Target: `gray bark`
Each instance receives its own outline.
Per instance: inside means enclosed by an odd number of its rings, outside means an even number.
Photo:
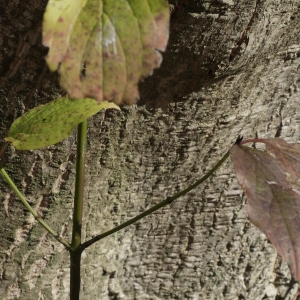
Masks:
[[[290,142],[299,142],[300,48],[300,5],[298,0],[216,1],[171,1],[173,13],[170,28],[170,42],[161,68],[141,84],[141,100],[136,106],[123,107],[121,112],[111,111],[100,113],[90,119],[83,234],[88,239],[109,229],[190,185],[216,163],[229,148],[239,135],[246,137],[281,137]],[[283,299],[292,279],[289,271],[265,236],[249,223],[245,206],[246,200],[238,185],[229,160],[212,178],[173,204],[151,215],[134,225],[95,244],[84,252],[82,263],[83,267],[81,299]],[[0,299],[69,299],[69,253],[40,227],[26,211],[4,180],[0,178],[0,222],[1,226],[0,261]],[[8,1],[1,0],[0,10],[5,12],[1,17],[1,86],[0,93],[1,137],[5,137],[13,120],[32,107],[50,101],[60,94],[57,82],[57,74],[48,72],[43,60],[47,50],[41,46],[41,20],[46,1]],[[7,152],[6,169],[34,207],[54,229],[70,240],[72,200],[74,187],[74,165],[76,138],[74,134],[63,142],[39,151],[17,151],[10,147]],[[286,299],[291,299],[298,287],[296,283]]]

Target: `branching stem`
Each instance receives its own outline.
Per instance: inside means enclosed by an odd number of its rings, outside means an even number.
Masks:
[[[229,155],[229,150],[221,159],[209,172],[193,184],[184,190],[172,196],[167,198],[158,204],[124,223],[102,234],[96,236],[90,240],[82,244],[81,239],[84,191],[85,171],[86,145],[87,141],[87,120],[86,120],[78,125],[76,167],[75,192],[73,217],[72,240],[71,245],[57,234],[54,230],[51,229],[31,207],[25,198],[15,185],[2,166],[0,171],[4,178],[16,193],[25,206],[34,217],[48,232],[68,249],[70,253],[70,300],[79,300],[81,278],[80,273],[81,255],[84,250],[96,242],[128,226],[172,202],[180,197],[185,195],[202,183],[208,178],[222,165]],[[3,154],[4,150],[0,153]]]

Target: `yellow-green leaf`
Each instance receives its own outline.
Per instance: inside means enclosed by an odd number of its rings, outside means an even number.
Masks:
[[[45,105],[41,105],[31,110],[27,113],[14,121],[9,131],[9,136],[5,140],[11,142],[19,150],[30,150],[42,148],[56,143],[69,136],[76,125],[103,109],[112,108],[119,109],[119,107],[113,103],[105,101],[98,103],[96,100],[87,98],[72,100],[68,98],[59,98]]]
[[[49,0],[44,17],[43,32],[43,43],[50,48],[46,59],[51,70],[59,70],[61,77],[61,85],[73,99],[78,98],[90,97],[96,99],[100,102],[104,100],[113,101],[117,103],[123,102],[129,104],[134,103],[138,96],[138,81],[142,78],[149,75],[161,64],[162,58],[160,51],[165,51],[168,39],[169,10],[166,0]]]

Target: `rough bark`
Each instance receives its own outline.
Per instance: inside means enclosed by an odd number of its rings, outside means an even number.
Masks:
[[[89,123],[89,142],[83,236],[87,239],[116,225],[188,186],[214,165],[240,134],[246,137],[283,137],[289,142],[299,142],[300,48],[300,5],[298,0],[214,1],[187,0],[183,1],[171,1],[172,11],[170,43],[161,68],[141,84],[141,101],[135,106],[122,108],[121,112],[108,111],[94,116]],[[277,255],[272,245],[248,220],[245,205],[246,200],[239,187],[229,160],[210,180],[178,201],[132,226],[99,242],[85,251],[82,261],[82,299],[283,299],[291,280],[287,266]],[[1,198],[0,221],[1,226],[0,261],[0,299],[69,299],[69,265],[68,252],[42,229],[25,210],[4,181],[0,179]],[[32,107],[49,101],[60,94],[57,82],[57,74],[48,72],[43,59],[47,51],[41,44],[41,20],[46,1],[0,1],[1,16],[0,55],[1,85],[0,94],[1,136],[5,137],[13,120]],[[8,148],[6,169],[33,205],[54,228],[69,240],[74,179],[75,134],[62,142],[43,150],[22,152]],[[297,288],[296,284],[286,299],[291,299]]]

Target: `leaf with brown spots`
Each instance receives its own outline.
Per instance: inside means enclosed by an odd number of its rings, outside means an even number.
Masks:
[[[237,176],[239,182],[247,197],[247,209],[250,221],[264,233],[275,247],[284,260],[288,262],[293,277],[296,281],[300,281],[300,188],[300,162],[300,145],[287,143],[281,139],[255,139],[244,141],[238,145],[234,145],[230,150],[230,154]],[[266,144],[266,152],[240,145],[251,142],[257,142]]]
[[[142,78],[151,74],[154,68],[160,67],[162,59],[161,51],[165,50],[168,39],[169,8],[165,0],[59,0],[49,0],[44,17],[43,28],[43,43],[50,48],[46,59],[51,71],[58,70],[61,76],[60,83],[72,99],[88,97],[96,99],[100,102],[104,100],[130,104],[134,103],[138,97],[138,81]]]
[[[119,109],[119,107],[113,103],[110,103],[106,101],[99,103],[93,99],[86,98],[75,100],[71,100],[68,98],[59,98],[45,105],[41,105],[31,110],[27,113],[14,121],[9,131],[9,137],[5,138],[5,140],[11,142],[19,150],[30,150],[42,148],[57,143],[70,135],[72,131],[77,125],[98,112],[103,109],[112,108]]]

